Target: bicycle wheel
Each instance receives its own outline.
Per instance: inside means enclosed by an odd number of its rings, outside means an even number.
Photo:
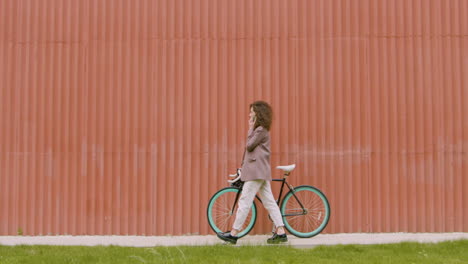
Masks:
[[[218,191],[217,193],[213,195],[209,202],[207,210],[207,214],[208,220],[210,226],[214,232],[225,232],[231,229],[234,222],[238,207],[237,202],[233,210],[235,198],[240,189],[232,187],[228,187]],[[254,202],[243,226],[239,232],[238,237],[242,237],[249,233],[253,227],[256,221],[257,213],[257,209]]]
[[[303,238],[307,238],[312,237],[320,233],[326,226],[330,217],[330,208],[329,203],[325,195],[321,191],[314,187],[305,185],[295,187],[294,191],[289,191],[285,196],[281,205],[281,211],[286,229],[295,236]]]

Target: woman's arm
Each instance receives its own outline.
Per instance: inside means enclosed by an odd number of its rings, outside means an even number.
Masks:
[[[267,134],[267,131],[262,127],[260,126],[256,129],[248,136],[246,146],[247,151],[251,152],[261,143],[262,143]]]

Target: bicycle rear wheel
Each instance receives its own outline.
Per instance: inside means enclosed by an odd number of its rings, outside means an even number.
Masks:
[[[295,187],[294,191],[289,191],[285,196],[281,205],[281,211],[286,229],[295,236],[303,238],[307,238],[312,237],[320,233],[327,226],[330,216],[330,208],[329,203],[325,195],[321,191],[314,187],[305,185]]]
[[[214,232],[225,232],[231,229],[235,219],[237,211],[238,205],[238,200],[234,206],[236,196],[239,192],[239,188],[230,187],[222,189],[213,195],[209,202],[207,210],[207,215],[208,221],[210,226]],[[246,220],[237,237],[242,237],[249,233],[252,229],[256,221],[257,213],[257,209],[255,203],[253,203]]]

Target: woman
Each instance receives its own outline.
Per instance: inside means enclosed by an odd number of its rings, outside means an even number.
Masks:
[[[241,168],[241,180],[245,182],[239,202],[235,220],[231,232],[217,233],[218,238],[231,243],[236,244],[238,238],[237,235],[245,221],[256,194],[258,193],[264,207],[268,210],[269,214],[275,225],[276,229],[272,237],[267,240],[268,244],[283,242],[287,241],[281,214],[278,206],[274,198],[271,190],[270,143],[270,137],[269,132],[272,120],[272,109],[268,103],[261,101],[256,101],[250,105],[250,111],[249,128],[246,146]]]

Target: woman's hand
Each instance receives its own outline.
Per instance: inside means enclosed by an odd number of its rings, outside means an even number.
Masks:
[[[253,118],[252,116],[249,120],[249,129],[253,129],[255,124],[256,119],[254,115]]]

